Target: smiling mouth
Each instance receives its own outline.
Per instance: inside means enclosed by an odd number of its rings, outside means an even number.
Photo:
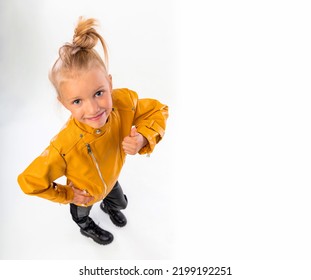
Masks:
[[[90,121],[96,121],[100,119],[106,111],[101,112],[103,113],[98,114],[98,115],[93,117],[87,118],[86,119]]]

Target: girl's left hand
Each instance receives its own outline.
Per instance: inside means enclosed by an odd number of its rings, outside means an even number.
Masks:
[[[123,149],[126,154],[134,155],[139,152],[140,149],[145,146],[148,142],[146,138],[139,133],[137,131],[136,127],[132,127],[131,131],[129,136],[125,137],[122,143],[122,145]]]
[[[88,204],[93,200],[94,200],[94,197],[90,195],[87,191],[88,190],[81,190],[75,187],[73,183],[71,182],[70,181],[69,185],[72,189],[74,193],[74,197],[70,203],[72,203],[78,205],[84,206]]]

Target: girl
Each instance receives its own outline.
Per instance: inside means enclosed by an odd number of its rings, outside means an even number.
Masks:
[[[70,211],[73,219],[78,225],[82,234],[93,239],[98,244],[110,244],[113,240],[113,235],[96,225],[89,215],[92,205],[100,201],[100,208],[109,215],[112,222],[120,227],[126,226],[127,220],[121,210],[127,207],[127,200],[118,181],[118,177],[125,160],[126,154],[149,154],[164,135],[166,120],[168,116],[168,107],[153,99],[139,99],[136,93],[128,89],[112,89],[112,78],[107,69],[108,59],[106,43],[95,28],[97,23],[94,19],[84,19],[80,18],[74,33],[73,41],[62,46],[59,51],[59,57],[50,71],[49,78],[56,90],[58,99],[63,106],[71,112],[71,116],[63,129],[51,140],[50,144],[41,155],[34,160],[18,178],[19,184],[24,193],[41,197],[56,202],[70,205]],[[94,48],[99,40],[104,50],[104,60]],[[66,176],[68,184],[62,185],[54,182],[62,176]]]

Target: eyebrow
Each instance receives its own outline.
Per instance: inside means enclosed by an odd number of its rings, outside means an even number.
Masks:
[[[97,93],[96,92],[105,90],[107,88],[103,85],[99,86],[97,89],[96,88],[93,92]]]
[[[72,101],[77,100],[82,98],[78,96],[76,97],[72,97],[74,98],[67,99],[67,101]]]

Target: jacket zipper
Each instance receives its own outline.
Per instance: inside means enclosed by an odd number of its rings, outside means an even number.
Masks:
[[[92,150],[90,146],[91,145],[87,143],[86,145],[87,147],[88,153],[91,157],[94,164],[97,170],[99,176],[104,186],[105,190],[105,195],[107,192],[107,186],[104,180],[101,172],[97,161],[94,154],[93,154]]]

